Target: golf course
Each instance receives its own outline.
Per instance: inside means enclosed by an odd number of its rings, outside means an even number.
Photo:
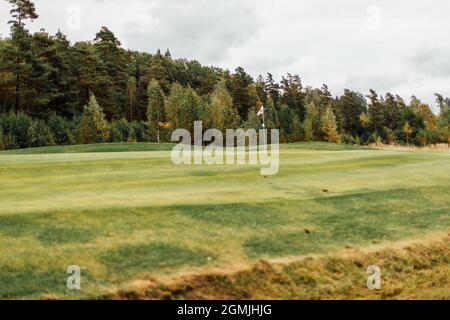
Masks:
[[[277,176],[262,177],[258,166],[248,165],[198,166],[174,165],[170,159],[171,144],[123,143],[0,151],[0,299],[42,298],[46,299],[115,298],[175,298],[197,298],[183,284],[184,280],[204,275],[226,274],[212,281],[210,291],[233,290],[240,284],[249,290],[254,289],[255,295],[224,295],[225,298],[302,298],[301,294],[285,288],[318,288],[342,278],[343,286],[333,290],[367,292],[356,297],[380,297],[366,288],[367,267],[373,264],[371,252],[392,262],[391,269],[424,280],[427,275],[436,275],[430,297],[448,298],[449,260],[448,252],[450,225],[450,150],[383,150],[343,145],[313,142],[282,145],[280,149],[280,170]],[[66,288],[67,267],[72,265],[81,267],[81,290],[70,290]],[[400,268],[397,260],[405,253],[398,246],[405,242],[418,250],[405,257]],[[400,294],[398,285],[387,280],[383,289]],[[159,293],[171,285],[181,289],[167,297]],[[264,283],[264,296],[259,296],[253,281]],[[431,264],[416,268],[419,253]],[[267,280],[267,268],[280,276],[275,280]],[[355,280],[349,283],[342,275],[349,269]],[[316,293],[326,298],[328,290]],[[319,274],[321,262],[325,273]],[[288,277],[284,284],[281,275]],[[410,267],[405,261],[413,261]]]

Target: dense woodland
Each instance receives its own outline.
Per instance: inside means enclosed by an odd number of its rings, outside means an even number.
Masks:
[[[413,96],[408,103],[399,96],[389,93],[382,96],[371,90],[367,96],[346,88],[341,96],[333,97],[325,84],[320,88],[304,87],[299,75],[287,74],[278,84],[270,73],[254,79],[240,67],[233,72],[214,67],[203,66],[199,62],[172,58],[169,50],[152,54],[124,49],[112,31],[105,27],[101,28],[92,41],[72,43],[60,32],[52,35],[43,30],[32,35],[26,25],[39,18],[34,5],[30,0],[7,0],[11,6],[10,35],[0,40],[0,149],[8,149],[82,143],[137,141],[165,142],[170,140],[170,134],[174,128],[193,129],[194,120],[202,120],[205,128],[261,128],[261,119],[256,115],[261,106],[265,106],[266,127],[281,129],[281,142],[291,142],[315,140],[356,144],[383,143],[425,146],[429,144],[450,143],[450,99],[436,94],[439,115],[434,114],[429,106]]]

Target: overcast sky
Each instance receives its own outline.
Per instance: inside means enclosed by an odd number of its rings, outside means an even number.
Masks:
[[[381,93],[390,92],[397,93],[408,99],[413,93],[425,102],[434,103],[434,93],[439,92],[450,97],[450,0],[421,1],[415,0],[268,0],[125,0],[34,0],[40,18],[29,26],[33,31],[43,28],[53,33],[59,28],[73,41],[93,39],[100,26],[108,26],[119,38],[125,48],[153,52],[158,48],[169,48],[173,57],[196,59],[205,64],[219,66],[233,70],[238,66],[243,66],[253,77],[271,71],[278,79],[287,72],[299,74],[305,85],[319,86],[324,83],[328,84],[334,94],[340,94],[345,87],[365,93],[372,87]],[[6,1],[0,0],[0,33],[6,36],[9,7]]]

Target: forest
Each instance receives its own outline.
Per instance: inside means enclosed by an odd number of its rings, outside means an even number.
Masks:
[[[33,3],[28,0],[7,0],[11,6],[10,35],[0,39],[0,150],[59,145],[84,144],[104,142],[168,142],[172,131],[177,128],[193,129],[194,121],[201,120],[204,128],[232,129],[241,128],[261,128],[262,120],[256,113],[264,106],[267,129],[280,129],[280,142],[323,141],[362,145],[376,143],[424,146],[441,143],[450,143],[450,99],[436,93],[437,115],[431,107],[414,96],[408,101],[393,93],[380,94],[373,90],[365,94],[346,89],[341,96],[333,96],[326,85],[318,88],[303,85],[300,75],[288,73],[278,83],[270,73],[253,79],[241,66],[232,72],[218,67],[206,66],[194,60],[172,58],[170,51],[158,51],[152,54],[125,49],[111,30],[103,26],[92,40],[73,43],[60,31],[53,35],[43,29],[32,34],[26,26],[39,18]]]

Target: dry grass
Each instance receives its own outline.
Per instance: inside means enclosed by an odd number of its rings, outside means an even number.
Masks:
[[[222,300],[235,299],[346,299],[450,299],[450,234],[446,234],[439,239],[434,235],[415,241],[401,242],[385,247],[375,246],[370,248],[352,249],[331,255],[305,257],[295,262],[286,263],[261,261],[249,268],[234,272],[215,272],[204,274],[186,276],[173,280],[149,279],[134,283],[135,288],[110,294],[104,298],[123,299],[218,299]],[[370,290],[366,287],[367,275],[366,270],[369,265],[379,265],[382,271],[382,289],[378,291]]]
[[[422,147],[418,147],[414,145],[407,146],[403,145],[377,144],[372,144],[371,143],[370,148],[383,150],[391,150],[408,151],[423,150],[421,151],[440,150],[447,150],[450,148],[449,144],[443,143],[440,144],[430,145]]]

